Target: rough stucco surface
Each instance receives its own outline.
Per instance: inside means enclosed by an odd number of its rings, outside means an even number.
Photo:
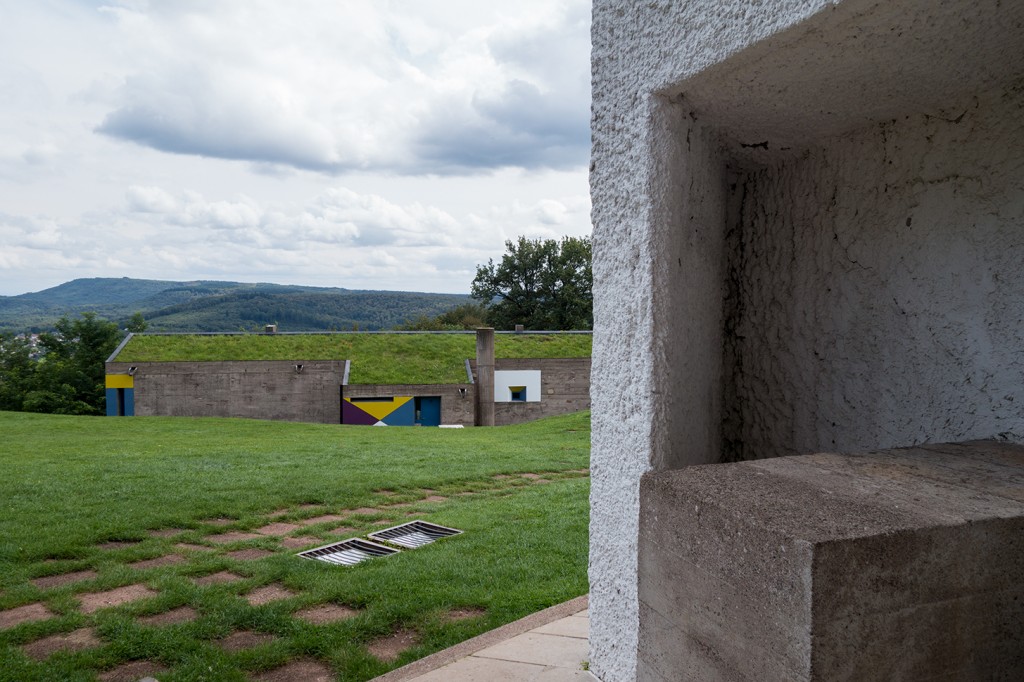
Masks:
[[[1009,141],[1024,141],[1024,86],[951,102],[949,118],[919,113],[825,142],[794,159],[736,177],[731,222],[733,228],[732,275],[736,279],[732,334],[726,337],[733,357],[725,378],[729,410],[726,428],[730,458],[745,459],[833,450],[848,452],[929,442],[995,437],[1024,439],[1024,266],[1024,156]]]
[[[1006,121],[1019,120],[1024,3],[848,0],[708,0],[688,2],[593,0],[592,194],[594,231],[595,323],[592,384],[591,601],[591,670],[604,682],[635,679],[638,612],[636,589],[639,480],[644,471],[715,461],[726,451],[765,449],[775,454],[843,443],[851,448],[915,443],[934,427],[947,440],[1020,432],[1020,388],[1006,392],[1013,371],[1020,387],[1020,340],[1006,337],[1020,327],[1020,279],[1005,264],[1020,255],[1020,129],[1006,130]],[[737,295],[769,306],[780,337],[743,339],[726,346],[722,338],[756,322]],[[896,374],[881,403],[900,414],[890,419],[864,396],[900,362],[910,362],[910,374]],[[841,369],[815,357],[816,325],[836,340],[828,350]],[[750,241],[743,263],[725,253],[741,239]],[[843,280],[835,293],[820,292],[821,277]],[[974,303],[983,303],[985,325],[969,320]],[[936,304],[949,305],[934,336]],[[985,152],[959,149],[966,140],[983,145]],[[999,260],[977,268],[992,247]],[[831,392],[820,406],[811,405],[826,386]],[[856,410],[844,403],[848,388],[856,397]],[[896,302],[869,295],[878,286]],[[729,402],[739,396],[751,405],[737,409]],[[861,307],[831,310],[830,302]],[[846,255],[876,271],[860,270]],[[822,220],[815,231],[802,224]]]

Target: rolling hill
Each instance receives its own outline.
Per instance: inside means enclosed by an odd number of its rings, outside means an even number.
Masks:
[[[420,315],[435,316],[469,300],[467,295],[360,290],[271,284],[216,281],[181,282],[124,278],[91,278],[75,280],[38,292],[0,298],[0,331],[18,332],[46,330],[63,315],[73,316],[90,310],[107,319],[124,323],[134,312],[141,312],[149,324],[149,331],[196,332],[255,330],[269,323],[277,323],[281,331],[375,330],[392,328]]]

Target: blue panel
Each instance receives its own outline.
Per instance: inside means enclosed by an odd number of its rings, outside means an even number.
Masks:
[[[114,388],[108,388],[106,391],[106,416],[118,416],[119,411],[118,408],[118,391]]]
[[[419,416],[417,424],[424,426],[439,426],[441,419],[441,397],[418,397],[415,399]]]
[[[415,422],[415,415],[414,400],[408,400],[407,402],[384,417],[383,422],[389,426],[412,426]]]
[[[134,416],[134,388],[126,388],[124,391],[124,403],[123,407],[125,416]]]

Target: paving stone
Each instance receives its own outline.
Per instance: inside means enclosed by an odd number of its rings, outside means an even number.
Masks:
[[[224,517],[217,517],[219,518],[207,519],[200,522],[207,525],[220,526],[225,526],[230,525],[236,522],[236,519],[232,519]]]
[[[589,642],[580,638],[527,632],[477,652],[474,656],[479,657],[574,669],[580,669],[582,661],[587,660],[589,653]]]
[[[401,629],[387,636],[374,640],[367,644],[367,650],[375,657],[382,661],[391,662],[399,658],[403,652],[413,647],[419,643],[419,634],[413,630],[407,629]]]
[[[334,604],[324,604],[305,608],[294,613],[294,617],[314,625],[326,624],[348,619],[359,615],[360,611],[346,606]]]
[[[580,638],[587,639],[589,636],[589,618],[573,617],[571,616],[557,620],[535,629],[532,631],[542,634],[546,634]]]
[[[222,571],[194,579],[193,581],[196,585],[203,586],[214,584],[221,584],[244,579],[243,576],[238,575],[229,571]]]
[[[51,612],[41,603],[34,603],[11,609],[0,611],[0,629],[12,628],[23,623],[39,621],[54,617],[56,615]]]
[[[325,665],[317,661],[305,659],[291,662],[272,670],[251,677],[256,682],[333,682],[335,678],[334,673]]]
[[[271,602],[289,598],[295,596],[295,593],[279,585],[273,584],[258,588],[248,593],[245,597],[249,604],[255,606],[263,605]]]
[[[218,646],[224,651],[233,652],[252,648],[272,642],[276,639],[273,635],[249,631],[239,631],[232,634],[218,642]]]
[[[159,593],[142,584],[133,584],[102,592],[79,594],[78,598],[81,604],[80,608],[83,613],[92,613],[100,609],[118,606],[123,604],[158,595]]]
[[[149,616],[140,617],[136,620],[141,624],[149,626],[158,626],[174,624],[195,620],[198,616],[198,612],[194,609],[188,606],[181,606],[165,612]]]
[[[415,678],[415,682],[532,682],[545,670],[545,666],[518,662],[467,657]]]
[[[30,580],[32,584],[41,589],[47,589],[63,585],[95,578],[98,574],[92,570],[84,570],[80,571],[37,578]]]
[[[97,679],[101,682],[140,682],[145,678],[151,678],[167,671],[167,669],[159,664],[151,661],[132,661],[121,665],[98,675]]]
[[[108,541],[98,545],[99,548],[106,550],[115,550],[133,547],[139,544],[139,541]]]
[[[522,477],[527,479],[534,480],[541,478],[541,475],[534,473],[524,473],[519,475]]]
[[[171,554],[155,558],[135,562],[128,564],[131,568],[143,570],[165,566],[180,564],[186,562],[184,558],[175,554]]]
[[[304,527],[298,524],[275,522],[257,529],[255,532],[264,535],[281,536]]]
[[[448,499],[445,497],[436,495],[432,495],[425,498],[423,502],[433,503],[437,503],[446,501]]]
[[[22,649],[26,655],[35,660],[40,661],[59,651],[78,651],[96,647],[102,645],[102,641],[97,637],[95,628],[84,628],[68,633],[62,633],[49,636],[24,645]]]
[[[281,538],[281,545],[289,549],[300,549],[317,545],[326,544],[322,539],[304,536],[299,537],[287,537]]]
[[[363,507],[355,509],[349,511],[347,515],[376,515],[382,513],[382,510],[378,508]]]

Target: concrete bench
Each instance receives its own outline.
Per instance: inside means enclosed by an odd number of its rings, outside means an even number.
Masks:
[[[639,613],[638,676],[639,680],[1024,680],[1024,446],[987,441],[923,446],[854,455],[823,454],[704,466],[647,474],[642,478],[639,547]]]

